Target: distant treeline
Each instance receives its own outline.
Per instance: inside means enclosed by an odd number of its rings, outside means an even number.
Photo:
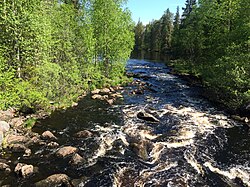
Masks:
[[[0,2],[0,109],[5,109],[11,107],[36,110],[47,108],[53,103],[58,106],[66,103],[70,103],[78,97],[84,90],[104,86],[114,85],[122,82],[124,78],[124,65],[129,56],[134,44],[134,32],[133,34],[134,23],[132,22],[130,12],[124,8],[125,0],[60,0],[5,0]]]
[[[194,0],[187,0],[181,17],[178,8],[175,15],[167,9],[161,19],[153,21],[145,26],[139,21],[134,29],[135,33],[135,45],[134,52],[138,52],[142,50],[149,52],[160,52],[162,55],[172,57],[174,68],[182,73],[190,73],[201,78],[204,84],[211,92],[216,100],[235,110],[240,106],[250,101],[250,8],[250,0],[200,0],[197,2]]]

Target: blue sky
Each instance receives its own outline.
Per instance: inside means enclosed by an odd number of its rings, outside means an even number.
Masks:
[[[155,20],[160,19],[166,9],[169,8],[172,13],[176,13],[176,9],[178,5],[180,7],[180,11],[182,11],[182,6],[183,8],[185,4],[185,0],[128,0],[128,1],[127,5],[131,12],[132,12],[132,16],[133,20],[137,23],[139,19],[139,17],[143,24],[147,24],[148,23],[154,19]]]

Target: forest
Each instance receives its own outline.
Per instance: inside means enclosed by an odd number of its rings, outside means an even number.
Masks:
[[[226,106],[234,110],[239,108],[250,101],[250,52],[249,48],[250,42],[250,1],[246,0],[198,0],[187,0],[181,16],[180,11],[178,6],[175,16],[168,8],[159,20],[154,20],[145,26],[139,21],[135,28],[135,47],[134,51],[137,53],[142,50],[149,53],[158,52],[165,56],[171,56],[173,68],[181,73],[186,73],[191,74],[201,79],[203,84],[207,89],[211,97]]]
[[[129,56],[134,44],[134,35],[133,31],[134,25],[132,21],[130,13],[125,6],[125,0],[85,0],[81,1],[69,0],[3,0],[0,4],[0,109],[5,109],[13,107],[22,111],[31,110],[36,111],[42,109],[48,109],[52,104],[57,107],[71,104],[80,95],[86,90],[93,89],[97,87],[116,85],[127,80],[124,74],[124,65]]]
[[[131,18],[131,12],[125,7],[126,0],[86,0],[82,1],[68,0],[4,0],[0,5],[0,105],[0,109],[6,109],[12,107],[22,110],[30,109],[34,111],[48,108],[52,105],[60,107],[71,103],[86,90],[123,83],[127,79],[124,75],[124,66],[131,53],[139,53],[143,51],[150,53],[156,52],[170,60],[175,70],[183,74],[191,74],[200,79],[211,97],[230,108],[236,109],[249,102],[250,98],[250,55],[249,50],[250,38],[250,8],[248,0],[217,0],[213,1],[207,0],[187,0],[181,16],[179,7],[174,15],[168,8],[159,20],[155,20],[144,26],[140,20],[135,25]]]

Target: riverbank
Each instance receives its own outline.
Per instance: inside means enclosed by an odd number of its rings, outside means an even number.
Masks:
[[[183,61],[174,60],[167,64],[171,69],[171,74],[175,75],[186,81],[191,85],[202,87],[203,92],[202,93],[203,96],[219,108],[220,108],[230,114],[233,118],[242,122],[249,123],[250,115],[250,102],[244,101],[243,103],[242,98],[238,98],[234,95],[225,90],[216,88],[212,86],[209,86],[209,85],[201,74],[193,67]]]

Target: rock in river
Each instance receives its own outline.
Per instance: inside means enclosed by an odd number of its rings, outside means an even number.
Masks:
[[[34,173],[34,169],[33,165],[29,165],[22,163],[18,163],[16,166],[14,171],[20,176],[24,178],[26,178],[33,174]]]
[[[80,164],[84,162],[84,158],[80,156],[80,155],[76,153],[76,155],[75,153],[70,162],[70,164],[75,165],[76,165]]]
[[[64,158],[77,152],[79,150],[77,148],[70,146],[66,146],[61,148],[56,152],[56,154],[59,158],[60,157]]]
[[[142,111],[138,113],[137,116],[139,119],[142,119],[146,121],[155,122],[159,122],[159,120],[157,118],[150,114],[145,112],[146,111]]]
[[[43,132],[41,136],[43,138],[41,139],[48,140],[57,140],[57,139],[53,133],[49,131],[44,131],[46,132]]]
[[[71,179],[65,174],[55,174],[53,175],[52,175],[45,179],[40,181],[35,184],[36,187],[48,187],[61,186],[70,187],[71,185],[69,180]]]
[[[88,138],[93,136],[93,133],[87,130],[82,130],[84,131],[80,131],[73,135],[76,137],[79,138]]]
[[[21,135],[15,135],[14,134],[7,136],[7,138],[6,139],[8,144],[19,143],[25,143],[29,141],[29,138],[26,137]]]

